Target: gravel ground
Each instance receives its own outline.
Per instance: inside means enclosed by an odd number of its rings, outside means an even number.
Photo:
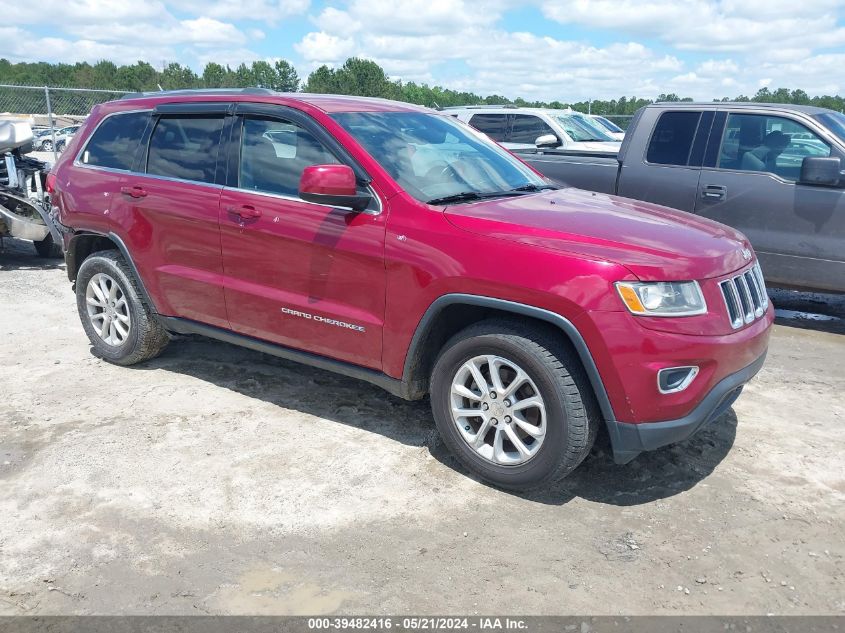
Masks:
[[[62,264],[36,259],[29,244],[7,240],[0,256],[0,380],[5,394],[0,409],[0,614],[378,613],[617,614],[845,614],[845,438],[845,302],[842,298],[775,293],[780,315],[765,368],[721,421],[686,443],[642,456],[626,466],[617,466],[598,448],[572,476],[534,496],[508,494],[478,483],[461,471],[437,438],[427,403],[407,403],[363,383],[200,338],[178,338],[161,358],[134,369],[112,366],[91,355]]]

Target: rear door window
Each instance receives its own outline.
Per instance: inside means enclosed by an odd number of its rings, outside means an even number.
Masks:
[[[142,137],[150,117],[150,112],[131,112],[108,116],[99,125],[85,147],[79,159],[82,164],[128,171],[132,169]]]
[[[506,141],[513,143],[534,144],[537,138],[544,135],[556,135],[553,129],[539,117],[532,115],[525,115],[517,114],[512,116],[512,123],[510,133],[506,136]]]
[[[498,142],[506,141],[507,129],[507,114],[475,114],[469,119],[469,124],[489,137]]]
[[[677,112],[666,112],[660,115],[649,144],[646,157],[647,162],[654,164],[688,166],[693,142],[701,115],[699,111],[679,111]]]
[[[150,139],[147,167],[147,173],[176,179],[210,183],[215,182],[215,173],[224,120],[223,115],[215,116],[174,115],[160,117]]]

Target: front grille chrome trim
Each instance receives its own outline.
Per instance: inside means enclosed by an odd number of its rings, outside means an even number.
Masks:
[[[749,324],[762,317],[766,312],[769,302],[762,273],[759,262],[755,262],[750,268],[719,283],[729,320],[733,329],[738,329],[744,325]]]

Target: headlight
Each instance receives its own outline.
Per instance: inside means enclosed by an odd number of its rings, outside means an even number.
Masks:
[[[631,313],[638,315],[656,316],[661,317],[698,315],[706,313],[706,304],[699,285],[695,280],[688,282],[619,282],[615,284],[618,292],[624,303]]]

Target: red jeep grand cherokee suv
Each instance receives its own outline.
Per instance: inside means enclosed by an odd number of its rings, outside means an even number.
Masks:
[[[734,229],[681,212],[606,195],[555,187],[515,157],[453,117],[419,107],[384,100],[251,90],[138,94],[96,107],[51,174],[55,213],[63,226],[68,276],[75,284],[79,315],[96,354],[125,366],[159,355],[173,333],[197,333],[370,381],[401,397],[415,400],[429,394],[437,426],[446,444],[467,468],[489,482],[511,489],[526,489],[571,472],[588,453],[601,423],[606,425],[616,460],[623,464],[641,452],[685,439],[726,410],[763,363],[773,316],[750,243]]]

